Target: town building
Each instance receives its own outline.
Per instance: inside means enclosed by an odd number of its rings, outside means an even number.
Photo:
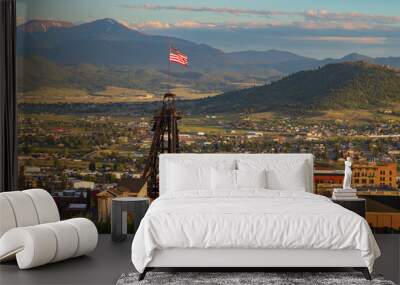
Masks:
[[[52,193],[53,198],[59,210],[61,217],[65,219],[77,216],[90,216],[90,208],[91,204],[90,193],[86,190],[65,189],[65,190]]]
[[[133,178],[129,177],[123,179],[118,183],[116,187],[110,187],[101,192],[96,195],[97,199],[97,207],[98,221],[109,221],[111,216],[111,207],[113,198],[124,197],[146,197],[147,193],[147,182],[143,186],[140,178]]]
[[[95,187],[95,183],[90,181],[86,181],[79,180],[72,182],[72,187],[75,189],[89,189],[93,190]]]
[[[344,170],[319,169],[315,169],[314,172],[314,188],[316,193],[330,197],[332,192],[333,188],[341,188],[342,186],[343,181],[344,177]]]
[[[362,189],[369,188],[387,190],[398,189],[398,184],[397,163],[371,162],[358,162],[353,164],[352,169],[353,174],[352,177],[352,187]],[[320,169],[316,169],[314,172],[314,184],[316,193],[329,196],[329,194],[333,188],[342,188],[344,174],[344,170]]]
[[[352,168],[353,174],[352,179],[352,183],[354,188],[366,186],[371,186],[375,187],[397,189],[397,163],[393,162],[388,163],[374,162],[366,162],[362,163],[358,162],[358,163],[353,164]]]
[[[398,212],[367,212],[366,214],[366,218],[371,227],[375,229],[400,229],[400,213]]]

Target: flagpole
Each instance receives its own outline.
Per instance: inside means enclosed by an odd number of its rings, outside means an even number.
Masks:
[[[168,71],[167,75],[168,73],[167,86],[167,90],[168,92],[166,93],[170,93],[170,59],[171,47],[171,43],[169,43],[169,47],[168,60]]]

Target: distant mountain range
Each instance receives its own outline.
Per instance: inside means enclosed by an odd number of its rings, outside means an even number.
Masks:
[[[49,20],[31,20],[26,23],[19,26],[18,29],[28,33],[45,32],[52,28],[68,28],[74,26],[74,24],[70,22],[63,21]]]
[[[288,76],[280,80],[267,85],[230,92],[204,99],[179,103],[182,109],[202,113],[233,113],[251,110],[252,112],[273,111],[306,111],[332,109],[371,109],[375,110],[380,107],[389,107],[394,103],[400,103],[400,73],[396,70],[379,65],[363,62],[347,62],[326,65],[320,68],[310,71],[302,71]]]
[[[221,51],[206,45],[194,43],[180,39],[161,36],[150,36],[129,28],[112,19],[104,19],[68,27],[60,27],[56,25],[49,27],[45,32],[28,27],[39,25],[34,22],[29,23],[29,26],[20,26],[17,31],[17,54],[27,56],[35,55],[43,57],[60,64],[81,64],[86,63],[100,65],[133,65],[138,68],[144,67],[166,69],[168,64],[168,49],[170,44],[174,44],[178,48],[182,50],[190,56],[190,64],[197,69],[211,69],[227,67],[230,61],[229,56]],[[33,30],[33,32],[24,32],[28,30]]]
[[[305,57],[288,52],[275,50],[261,51],[244,51],[227,53],[207,45],[194,43],[186,40],[171,37],[147,35],[135,30],[131,29],[112,19],[103,19],[78,25],[66,22],[43,20],[33,20],[18,27],[17,32],[17,51],[20,56],[40,56],[59,64],[73,65],[86,63],[90,64],[112,66],[121,65],[139,68],[148,68],[163,69],[167,68],[168,46],[172,44],[189,55],[191,71],[212,71],[221,70],[239,72],[256,76],[261,71],[269,70],[270,78],[265,78],[265,81],[302,70],[314,69],[325,64],[361,60],[400,68],[400,57],[389,57],[373,58],[355,53],[338,59],[327,59],[321,60]]]

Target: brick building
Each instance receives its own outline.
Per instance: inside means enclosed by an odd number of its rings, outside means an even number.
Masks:
[[[352,182],[353,187],[357,188],[363,186],[374,186],[378,187],[387,188],[397,189],[397,180],[396,182],[397,174],[397,163],[386,163],[368,162],[363,163],[357,163],[353,164],[352,169],[353,173]]]

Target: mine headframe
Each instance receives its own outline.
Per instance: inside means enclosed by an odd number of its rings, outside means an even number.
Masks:
[[[176,109],[175,104],[175,95],[171,93],[165,93],[163,100],[161,110],[154,116],[152,129],[153,133],[153,137],[150,150],[144,171],[142,175],[143,180],[147,182],[147,196],[151,198],[157,198],[159,194],[158,171],[159,165],[159,161],[158,157],[160,153],[177,153],[180,151],[179,146],[179,137],[178,122],[181,118]]]

